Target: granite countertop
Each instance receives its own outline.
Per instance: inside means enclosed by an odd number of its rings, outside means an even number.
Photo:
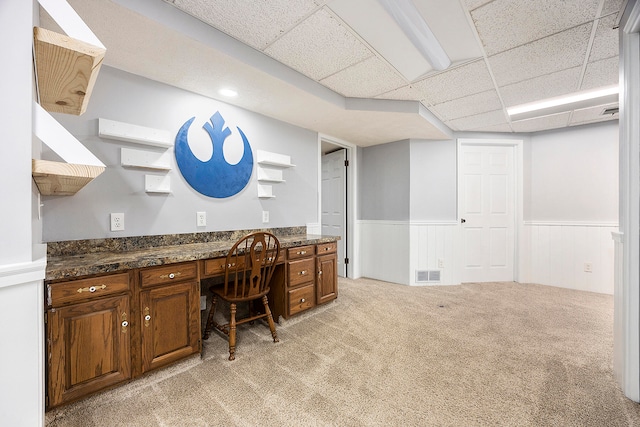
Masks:
[[[162,245],[150,247],[130,248],[112,248],[108,250],[90,251],[92,250],[76,251],[79,253],[48,253],[45,281],[55,280],[97,274],[115,272],[147,267],[197,260],[222,257],[227,255],[230,248],[237,240],[235,233],[231,238],[224,238],[211,241]],[[334,242],[340,237],[302,234],[290,234],[280,235],[276,232],[282,248],[286,248],[305,245]],[[98,243],[104,243],[106,239],[101,239]],[[82,241],[85,245],[90,241]]]

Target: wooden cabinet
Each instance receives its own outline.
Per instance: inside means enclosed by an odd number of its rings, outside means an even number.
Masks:
[[[337,246],[335,242],[327,244],[318,245],[317,249],[316,266],[317,275],[316,290],[316,298],[317,304],[323,304],[337,298]]]
[[[284,265],[276,269],[272,282],[269,300],[273,315],[276,320],[281,316],[285,319],[332,300],[337,297],[337,244],[334,242],[326,244],[310,245],[291,248],[287,249],[287,258]]]
[[[200,351],[200,291],[197,261],[135,270],[128,272],[57,283],[47,284],[47,341],[48,353],[47,376],[47,407],[51,408],[72,401],[170,363]]]
[[[138,315],[141,331],[141,371],[145,372],[165,365],[200,351],[200,308],[199,304],[200,292],[196,262],[184,264],[140,270],[141,281],[140,304]]]
[[[51,407],[66,403],[131,378],[131,342],[129,276],[127,273],[48,285],[48,302],[50,307],[47,313],[47,406]]]

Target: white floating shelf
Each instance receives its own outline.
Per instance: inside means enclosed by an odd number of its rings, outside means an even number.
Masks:
[[[171,131],[145,127],[132,124],[99,118],[98,132],[99,136],[109,139],[122,141],[163,148],[170,148],[174,145]]]
[[[277,169],[265,168],[261,166],[257,166],[257,178],[259,181],[272,182],[276,183],[285,182],[283,178],[283,172],[281,169]]]
[[[148,193],[164,193],[166,194],[171,193],[171,183],[170,176],[166,175],[162,176],[156,175],[145,175],[145,191]]]
[[[296,166],[291,163],[290,156],[261,150],[257,150],[257,160],[258,164],[275,166],[280,167],[292,167]]]
[[[261,198],[275,198],[275,197],[272,192],[272,187],[273,186],[269,185],[258,184],[258,197]]]
[[[147,169],[162,170],[171,170],[170,151],[166,151],[161,153],[127,148],[121,148],[121,166],[138,167]]]

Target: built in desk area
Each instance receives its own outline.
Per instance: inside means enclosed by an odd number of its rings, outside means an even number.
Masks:
[[[48,409],[70,402],[137,377],[145,373],[201,352],[201,280],[215,280],[224,275],[226,255],[237,240],[253,230],[232,231],[51,242],[47,243],[47,265],[45,282],[46,362],[47,385],[46,404]],[[275,320],[285,319],[337,298],[337,236],[306,235],[306,227],[267,229],[278,237],[281,248],[269,295],[269,304]]]

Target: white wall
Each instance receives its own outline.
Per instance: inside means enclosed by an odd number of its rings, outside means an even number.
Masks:
[[[535,134],[525,144],[525,221],[521,247],[523,258],[520,281],[536,283],[602,293],[613,294],[614,260],[614,244],[610,232],[617,231],[618,211],[618,121],[611,121],[603,123]],[[591,272],[585,271],[587,263],[591,265]]]
[[[522,233],[519,237],[518,281],[612,294],[613,290],[613,243],[610,232],[617,230],[618,194],[618,122],[601,123],[529,135],[500,135],[523,139],[523,181],[524,223],[518,225]],[[365,148],[361,166],[372,185],[367,196],[362,192],[361,249],[362,275],[415,286],[415,270],[441,270],[441,284],[459,284],[456,262],[459,258],[456,195],[456,141],[428,141],[410,140],[410,159],[399,155],[397,144],[408,144],[404,142]],[[381,216],[383,206],[398,204],[398,197],[405,194],[400,187],[403,167],[410,169],[409,220]],[[370,246],[377,235],[390,239],[389,232],[396,227],[400,234],[392,238],[393,251]],[[477,135],[473,138],[495,139],[493,135]],[[372,175],[386,182],[386,186],[372,179]],[[585,264],[590,264],[591,272],[585,272]]]
[[[31,116],[33,95],[32,58],[34,7],[33,1],[17,0],[3,0],[0,4],[0,26],[3,35],[0,39],[0,51],[6,59],[3,63],[0,81],[0,90],[7,101],[0,106],[0,116],[2,120],[2,142],[0,146],[0,180],[3,184],[0,193],[4,205],[0,213],[0,413],[0,424],[10,426],[38,426],[44,423],[43,283],[45,263],[43,252],[33,253],[33,235],[39,236],[39,232],[32,233],[32,225],[37,228],[40,222],[32,216],[33,183],[31,178],[32,136]]]
[[[303,226],[308,223],[318,223],[318,154],[316,133],[211,99],[111,68],[102,66],[87,111],[81,116],[54,114],[56,119],[102,161],[108,166],[104,172],[72,197],[49,196],[43,198],[44,226],[44,240],[49,241],[198,232],[273,227]],[[122,147],[145,150],[154,150],[136,144],[106,139],[98,137],[98,117],[153,128],[169,130],[174,136],[186,120],[196,117],[189,131],[189,142],[192,147],[200,143],[211,150],[211,141],[201,126],[218,110],[232,131],[240,127],[250,142],[254,156],[254,173],[246,187],[239,194],[223,199],[210,198],[199,193],[190,187],[177,168],[174,152],[170,148],[171,172],[120,166],[120,151]],[[257,149],[289,155],[295,167],[283,169],[285,182],[272,184],[274,199],[261,199],[257,197],[256,158]],[[145,174],[156,175],[169,175],[171,182],[171,194],[144,193],[144,178]],[[112,211],[125,213],[125,231],[110,232],[109,215]],[[196,214],[199,210],[207,213],[207,227],[196,227]],[[262,223],[262,210],[270,212],[270,222],[266,225]],[[56,158],[52,152],[43,152],[43,157]],[[232,143],[233,133],[224,145]]]
[[[529,193],[525,200],[525,220],[562,222],[617,223],[618,217],[618,121],[610,121],[605,123],[536,134],[532,135],[529,143],[529,154],[525,161],[529,163]]]

